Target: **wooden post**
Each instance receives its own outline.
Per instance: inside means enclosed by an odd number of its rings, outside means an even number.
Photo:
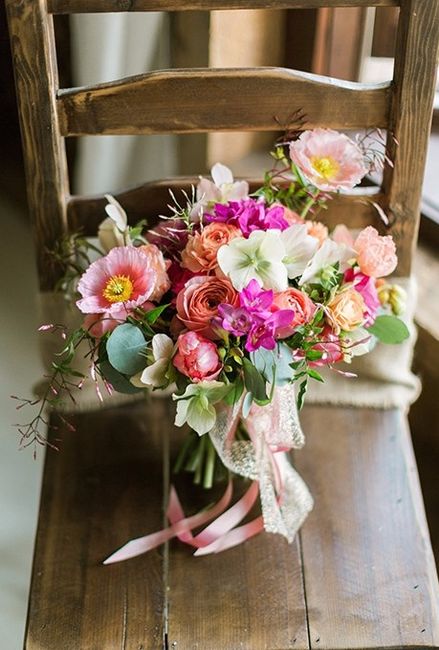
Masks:
[[[391,223],[391,232],[397,244],[399,261],[398,275],[409,275],[411,268],[411,262],[413,251],[416,245],[419,220],[422,185],[430,129],[433,101],[436,83],[436,71],[439,42],[439,3],[435,0],[402,0],[396,47],[393,87],[388,134],[387,153],[394,166],[387,165],[384,174],[383,189],[388,197],[388,210]]]
[[[52,290],[62,270],[54,261],[50,252],[66,232],[66,198],[68,194],[68,176],[64,140],[59,134],[58,119],[55,103],[58,86],[53,19],[47,12],[44,0],[6,0],[13,61],[14,65],[27,185],[28,203],[33,225],[41,290]]]

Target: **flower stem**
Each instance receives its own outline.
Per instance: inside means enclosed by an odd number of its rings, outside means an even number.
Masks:
[[[206,444],[206,435],[203,435],[200,440],[196,456],[196,465],[194,481],[195,484],[200,484],[201,482],[203,466]]]
[[[205,468],[204,475],[203,486],[206,490],[212,488],[215,467],[216,457],[216,450],[213,445],[212,441],[208,437],[207,444],[207,451]]]

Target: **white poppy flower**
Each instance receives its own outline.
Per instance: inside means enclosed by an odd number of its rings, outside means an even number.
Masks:
[[[314,237],[308,235],[306,224],[294,224],[281,233],[281,238],[285,247],[286,255],[283,260],[288,272],[288,277],[291,279],[298,277],[303,273],[308,263],[315,253],[319,245],[319,241]]]
[[[339,262],[339,268],[341,272],[345,271],[349,266],[348,262],[354,258],[356,254],[354,250],[345,244],[339,244],[330,239],[326,239],[320,248],[316,252],[312,258],[308,263],[299,282],[300,286],[318,279],[320,274],[324,269]]]
[[[155,388],[159,388],[169,383],[167,375],[168,369],[175,349],[175,345],[171,338],[164,334],[160,333],[154,335],[152,339],[152,353],[154,362],[142,371],[131,378],[131,383],[138,387],[150,386]]]
[[[247,239],[239,237],[234,238],[230,243],[221,247],[218,251],[217,257],[219,266],[223,273],[229,277],[234,287],[239,291],[245,288],[252,279],[256,279],[264,289],[272,289],[276,291],[285,291],[288,286],[288,279],[286,266],[282,261],[286,254],[285,248],[280,235],[280,231],[274,229],[266,231],[253,231]]]
[[[107,252],[116,247],[129,245],[132,243],[129,234],[128,222],[126,213],[116,199],[110,195],[105,195],[108,203],[104,208],[108,216],[99,226],[98,232],[98,236],[101,247]]]

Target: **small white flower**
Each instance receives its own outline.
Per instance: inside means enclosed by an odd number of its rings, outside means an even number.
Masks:
[[[169,383],[167,375],[170,363],[175,350],[175,346],[171,338],[164,334],[160,333],[154,335],[152,339],[152,347],[153,363],[145,368],[145,369],[131,378],[131,383],[136,386],[142,388],[146,385],[156,388],[162,387]]]
[[[248,197],[249,189],[249,184],[245,181],[234,181],[232,172],[229,168],[217,162],[211,169],[211,175],[213,182],[205,178],[201,178],[197,186],[197,201],[191,212],[192,219],[197,219],[203,214],[203,208],[211,203],[226,203],[229,201],[238,201]]]
[[[318,240],[314,237],[308,235],[306,224],[294,224],[281,233],[281,238],[285,248],[286,255],[283,261],[287,269],[289,279],[297,278],[303,273],[308,263],[315,253],[319,245]]]
[[[211,430],[215,424],[217,415],[213,404],[220,401],[225,395],[230,388],[223,383],[216,381],[202,381],[196,384],[189,384],[182,396],[173,395],[173,400],[178,400],[175,421],[176,426],[182,426],[187,422],[191,428],[201,436]]]
[[[318,279],[322,270],[339,262],[339,268],[341,272],[345,271],[349,266],[348,262],[354,258],[356,254],[354,250],[345,244],[338,244],[330,239],[326,239],[320,248],[316,252],[312,258],[308,263],[299,282],[300,286]]]
[[[371,335],[364,327],[358,327],[358,328],[346,334],[343,338],[342,345],[343,343],[343,360],[348,363],[350,363],[353,357],[366,355],[373,350],[377,342],[376,336]]]
[[[288,279],[286,266],[282,261],[286,254],[285,248],[280,236],[280,231],[274,229],[266,231],[253,231],[248,238],[236,237],[228,244],[221,247],[218,251],[217,257],[219,266],[223,273],[229,277],[234,287],[239,291],[245,288],[252,279],[256,279],[263,288],[278,291],[286,290],[288,286]]]
[[[116,247],[131,245],[131,240],[129,235],[129,231],[126,213],[116,199],[110,195],[105,195],[108,203],[104,208],[108,216],[99,226],[98,232],[98,236],[101,247],[107,252]]]

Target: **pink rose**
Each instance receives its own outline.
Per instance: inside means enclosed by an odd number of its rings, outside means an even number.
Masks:
[[[317,128],[311,131],[304,131],[299,138],[290,144],[290,155],[291,159],[309,181],[316,187],[323,191],[349,190],[359,183],[367,171],[362,153],[359,147],[346,135],[330,129]]]
[[[207,339],[195,332],[191,331],[180,335],[177,341],[178,350],[173,359],[173,363],[177,370],[189,378],[194,382],[198,382],[202,380],[214,380],[222,370],[222,364],[217,351],[216,345],[211,341]]]
[[[371,325],[374,321],[381,303],[378,294],[374,279],[364,274],[357,269],[348,268],[345,272],[344,277],[344,281],[348,283],[352,282],[354,288],[362,297],[364,301],[366,309],[364,326]]]
[[[206,272],[214,269],[218,266],[217,259],[217,252],[220,247],[227,244],[234,238],[242,235],[241,231],[235,226],[226,223],[218,222],[213,222],[205,227],[200,232],[190,236],[181,256],[183,267],[193,272]]]
[[[298,327],[310,321],[315,313],[316,308],[313,302],[306,293],[298,289],[290,288],[285,291],[275,294],[273,300],[273,305],[272,309],[276,310],[293,310],[294,316],[288,326],[277,330],[277,334],[279,338],[286,338],[292,334]]]
[[[391,236],[380,236],[375,228],[369,226],[362,230],[355,241],[354,246],[358,256],[357,260],[361,271],[365,274],[374,278],[387,276],[393,272],[397,265],[396,246]]]
[[[214,276],[196,276],[188,281],[183,289],[178,293],[176,304],[178,318],[181,320],[188,329],[196,331],[205,336],[213,339],[218,338],[214,330],[211,326],[212,319],[218,316],[218,306],[225,303],[234,306],[238,304],[239,298],[238,294],[228,279]]]

